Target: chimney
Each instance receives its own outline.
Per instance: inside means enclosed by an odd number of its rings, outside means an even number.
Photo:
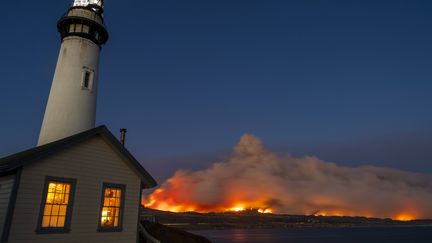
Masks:
[[[127,130],[126,128],[122,128],[121,130],[120,128],[120,141],[123,146],[125,146],[126,136]]]

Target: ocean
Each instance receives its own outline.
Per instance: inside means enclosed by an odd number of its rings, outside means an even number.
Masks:
[[[221,230],[206,230],[192,231],[192,233],[204,236],[214,243],[432,243],[432,227],[385,227],[381,228],[304,228],[282,229],[243,229]]]

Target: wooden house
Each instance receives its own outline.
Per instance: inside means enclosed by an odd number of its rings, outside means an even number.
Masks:
[[[0,230],[1,242],[29,242],[33,243],[42,242],[46,243],[73,242],[138,242],[139,209],[142,190],[156,186],[155,180],[113,135],[104,125],[90,130],[16,154],[0,159]]]

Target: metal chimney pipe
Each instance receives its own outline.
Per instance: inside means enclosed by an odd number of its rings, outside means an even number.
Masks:
[[[127,130],[126,128],[122,128],[121,130],[120,128],[120,141],[123,146],[125,146],[126,136]]]

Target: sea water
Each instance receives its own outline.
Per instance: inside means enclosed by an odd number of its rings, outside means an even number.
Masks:
[[[221,230],[207,230],[193,231],[192,233],[204,236],[214,243],[432,243],[432,227],[384,227],[380,228],[305,228],[283,229],[243,229]]]

